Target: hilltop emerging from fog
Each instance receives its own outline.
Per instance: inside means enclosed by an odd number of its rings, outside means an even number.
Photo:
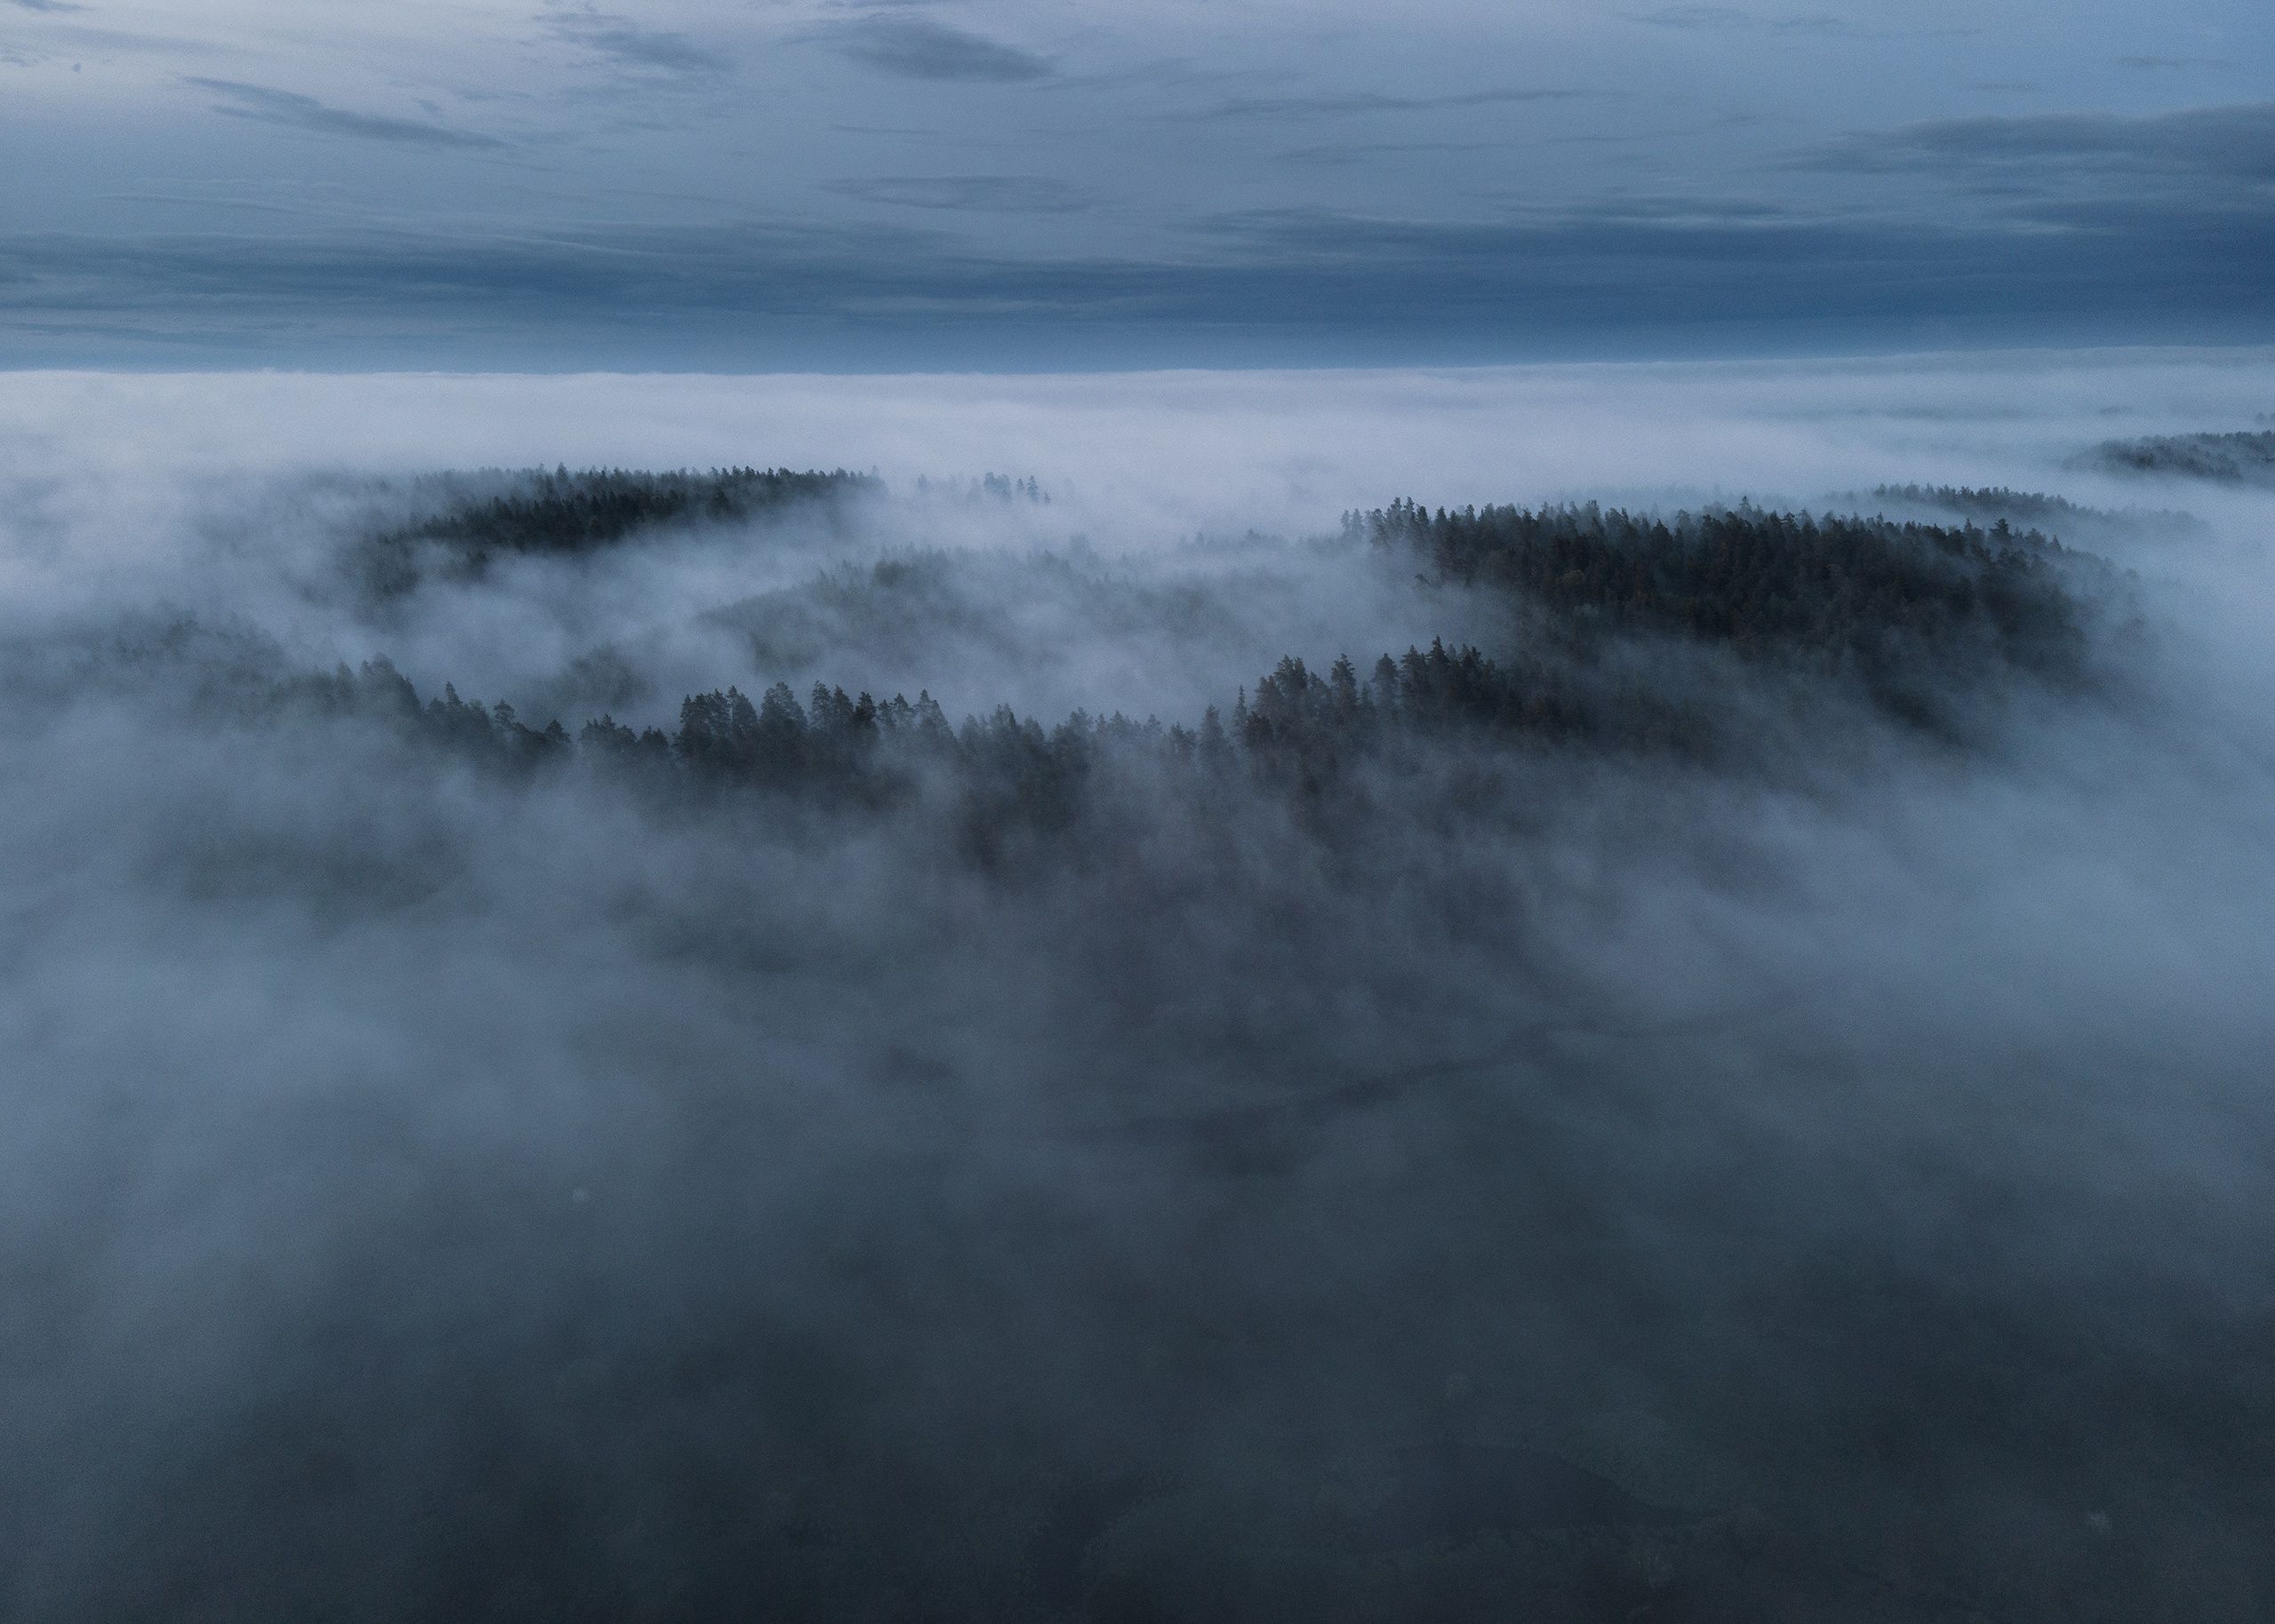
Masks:
[[[461,698],[453,684],[426,701],[385,657],[328,676],[287,674],[274,651],[238,665],[235,708],[359,717],[500,768],[586,766],[660,792],[738,786],[878,806],[914,799],[928,779],[952,778],[968,840],[992,845],[991,820],[1060,829],[1083,818],[1093,774],[1147,770],[1219,779],[1239,763],[1254,780],[1321,792],[1366,762],[1520,742],[1765,763],[1753,731],[1767,711],[1795,719],[1851,705],[1952,738],[1984,725],[2012,682],[2077,691],[2105,678],[2116,652],[2090,633],[2128,615],[2119,577],[2101,561],[1998,514],[1989,528],[1736,509],[1662,517],[1596,506],[1427,508],[1405,501],[1344,519],[1344,537],[1386,563],[1491,601],[1506,628],[1491,650],[1441,638],[1354,661],[1293,653],[1197,719],[1131,720],[1108,697],[1049,727],[1002,704],[954,725],[928,689],[884,696],[817,681],[802,699],[784,681],[748,697],[732,684],[683,698],[673,729],[588,715],[576,728]],[[563,471],[428,477],[410,487],[420,519],[348,540],[340,568],[383,601],[428,581],[476,582],[493,559],[511,555],[578,559],[692,524],[724,524],[804,506],[840,529],[858,521],[844,506],[881,488],[856,475],[739,471],[661,474]],[[900,595],[910,565],[890,558],[849,584],[853,597]],[[197,628],[176,624],[162,641],[196,661]],[[2063,517],[2066,505],[2039,499],[2041,514]],[[940,592],[944,582],[920,575],[914,590]]]

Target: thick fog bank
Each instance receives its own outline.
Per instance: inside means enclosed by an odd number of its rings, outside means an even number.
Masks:
[[[0,426],[0,1618],[2246,1620],[2275,1606],[2275,1308],[2263,1262],[2275,1238],[2275,744],[2267,490],[2097,456],[2111,441],[2251,430],[2275,380],[2262,355],[2098,354],[1835,365],[1038,379],[9,378]],[[542,477],[435,472],[551,467],[853,469],[858,478],[688,506],[667,485],[587,485],[665,516],[556,545],[477,505]],[[1667,519],[1606,550],[1601,518],[1364,519],[1401,495],[1436,506],[1602,501]],[[1799,561],[1787,574],[1621,571],[1661,545]],[[1888,529],[1776,528],[1790,510],[1888,514]],[[1889,569],[1844,577],[1813,547],[1893,548]],[[833,687],[879,705],[856,760]],[[1570,557],[1495,553],[1530,523]]]

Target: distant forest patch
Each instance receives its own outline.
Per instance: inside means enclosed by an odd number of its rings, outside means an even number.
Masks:
[[[650,472],[556,469],[487,470],[424,476],[411,486],[410,500],[424,516],[362,538],[350,567],[373,595],[389,596],[415,588],[429,560],[449,578],[477,578],[499,555],[575,556],[617,545],[644,532],[677,525],[736,523],[803,506],[826,506],[883,490],[880,480],[841,469],[826,472],[746,467]]]
[[[1850,492],[1830,498],[1832,505],[1859,509],[1945,514],[1984,526],[2000,521],[2041,529],[2053,535],[2126,529],[2199,534],[2207,528],[2194,515],[2175,510],[2106,509],[2078,504],[2058,496],[2000,487],[1928,486],[1881,484],[1868,493]]]
[[[2114,472],[2190,478],[2228,484],[2275,485],[2275,431],[2244,431],[2221,434],[2202,433],[2105,442],[2087,455],[2089,464]]]
[[[1498,590],[1540,613],[1546,628],[1561,635],[1648,634],[1709,641],[1745,657],[1796,660],[1827,673],[1858,677],[1880,697],[1893,700],[1930,671],[1950,673],[1955,661],[2010,666],[2064,681],[2084,675],[2087,654],[2079,589],[2111,585],[2116,574],[2100,559],[2073,553],[2038,529],[2016,530],[2003,518],[1987,529],[1874,519],[1771,513],[1749,506],[1667,517],[1584,506],[1428,510],[1403,501],[1345,523],[1366,530],[1377,545],[1409,548],[1451,580]]]

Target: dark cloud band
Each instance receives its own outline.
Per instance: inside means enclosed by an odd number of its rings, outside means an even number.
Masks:
[[[496,149],[507,144],[494,137],[435,123],[337,108],[305,94],[224,79],[189,76],[184,82],[225,98],[214,109],[228,115],[338,136],[408,146],[454,149]]]

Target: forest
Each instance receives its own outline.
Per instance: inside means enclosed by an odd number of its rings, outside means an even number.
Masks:
[[[478,577],[499,554],[574,555],[620,544],[642,532],[673,524],[727,524],[802,506],[831,507],[878,488],[874,479],[838,470],[826,473],[741,467],[656,473],[607,469],[571,471],[563,465],[552,470],[481,470],[426,476],[412,482],[406,498],[426,513],[412,523],[377,530],[360,538],[352,562],[371,593],[395,595],[417,585],[422,562],[432,560],[456,578]]]
[[[1403,499],[1343,520],[1374,552],[1508,606],[1508,641],[1492,651],[1440,639],[1355,662],[1340,651],[1320,671],[1292,652],[1198,717],[1132,719],[1102,703],[1047,723],[1000,703],[954,722],[928,689],[886,697],[816,681],[803,698],[778,681],[754,697],[732,684],[683,697],[673,727],[587,716],[577,727],[460,697],[454,684],[425,699],[386,656],[330,673],[262,680],[239,703],[369,719],[483,765],[516,773],[582,765],[663,795],[738,790],[880,806],[911,801],[922,778],[953,781],[974,840],[983,814],[1035,829],[1063,828],[1080,816],[1103,758],[1124,773],[1141,767],[1182,794],[1239,768],[1245,781],[1318,797],[1349,777],[1353,762],[1458,744],[1645,752],[1729,764],[1747,756],[1730,710],[1700,700],[1697,660],[1726,659],[1733,688],[1784,679],[1784,706],[1858,703],[1957,744],[2005,683],[2080,690],[2106,679],[2127,607],[2121,572],[2000,513],[1988,528],[1737,509],[1656,516],[1588,506],[1430,509]],[[494,547],[571,553],[608,545],[690,513],[721,517],[758,485],[770,500],[821,500],[860,487],[847,475],[727,471],[705,475],[529,473],[515,490],[428,520],[417,534],[464,544],[476,558]],[[1634,657],[1640,639],[1672,646],[1658,660]],[[1976,506],[2013,508],[2023,499],[1969,495]]]
[[[2181,510],[2131,507],[2115,510],[2087,506],[2061,497],[2001,487],[1926,486],[1916,483],[1876,486],[1867,496],[1851,492],[1838,499],[1846,506],[1861,509],[1868,503],[1877,513],[1941,515],[1985,526],[2000,521],[2070,535],[2073,544],[2088,535],[2118,535],[2147,528],[2169,536],[2201,536],[2208,530],[2203,521]]]
[[[2103,466],[2127,474],[2204,480],[2223,483],[2267,485],[2275,482],[2275,429],[2157,436],[2104,442],[2093,451],[2091,459]]]

